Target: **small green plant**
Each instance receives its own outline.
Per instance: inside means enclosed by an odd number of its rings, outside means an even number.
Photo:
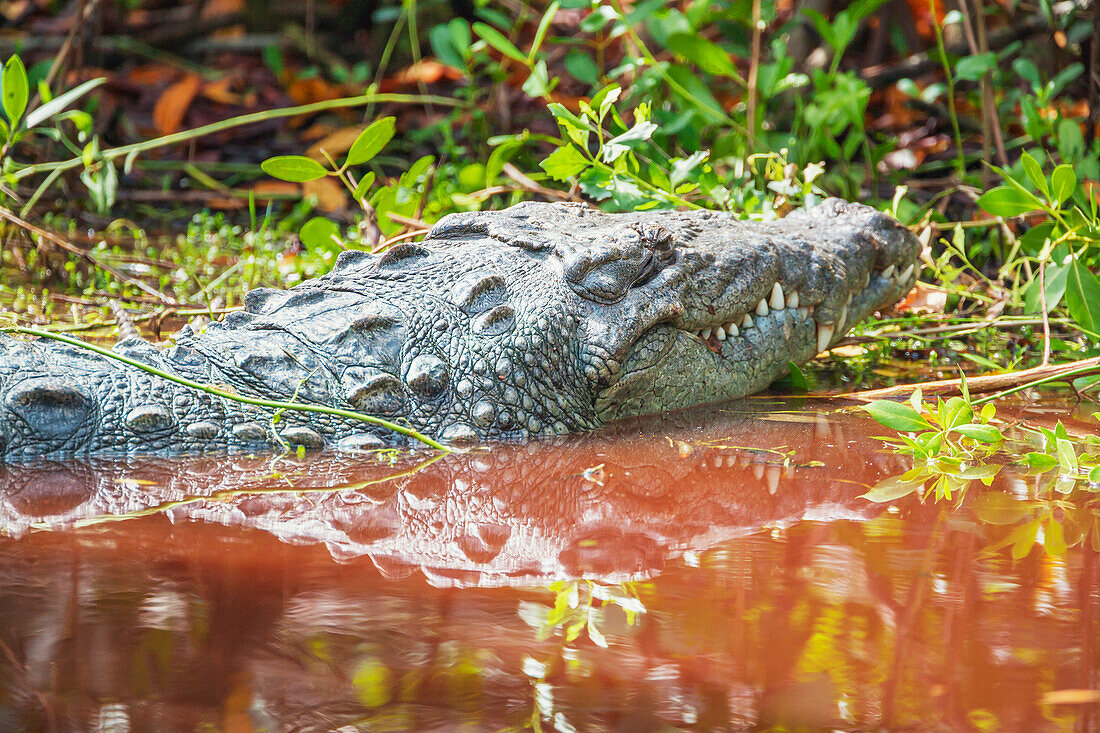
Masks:
[[[1027,268],[1034,271],[1033,277],[1015,275],[1028,283],[1024,293],[1027,310],[1038,313],[1044,304],[1048,313],[1065,301],[1066,309],[1078,326],[1095,337],[1100,337],[1100,279],[1093,272],[1100,263],[1100,212],[1096,198],[1089,193],[1075,171],[1076,162],[1056,165],[1048,176],[1039,160],[1028,151],[1020,157],[1019,174],[994,167],[1006,183],[992,189],[978,199],[979,205],[991,214],[1004,217],[1042,215],[1045,220],[1035,225],[1019,238],[1016,249],[1020,256],[1012,256],[1002,269],[1007,277],[1012,269]]]
[[[87,141],[92,125],[92,116],[81,110],[69,109],[75,102],[105,82],[105,78],[91,79],[55,97],[45,81],[38,81],[36,91],[41,103],[31,108],[31,85],[25,67],[19,55],[12,55],[3,66],[0,99],[5,118],[0,121],[0,168],[8,185],[15,184],[18,172],[30,167],[16,162],[11,156],[12,149],[26,138],[33,136],[47,137],[64,146],[72,153],[82,157],[85,167],[84,181],[88,183],[97,209],[101,210],[113,202],[117,186],[117,178],[112,167],[110,176],[99,170],[98,142],[94,137]],[[52,175],[34,193],[23,207],[24,214],[31,209],[42,193],[57,177]],[[71,122],[76,132],[76,141],[71,140],[61,122]]]
[[[964,390],[964,396],[937,400],[934,405],[924,402],[920,389],[913,391],[908,404],[882,400],[861,407],[880,424],[907,434],[883,439],[900,454],[913,457],[913,468],[903,474],[884,479],[862,497],[875,502],[890,502],[919,491],[923,500],[931,496],[938,500],[960,498],[972,481],[979,480],[988,487],[1002,466],[993,460],[1019,455],[1016,445],[1006,449],[1004,433],[995,425],[996,411],[993,402],[987,402],[978,409]],[[1045,476],[1044,489],[1065,495],[1082,486],[1091,491],[1100,491],[1100,437],[1092,435],[1073,440],[1062,423],[1053,428],[1020,426],[1031,442],[1039,448],[1025,453],[1019,462],[1032,474]],[[1093,415],[1100,422],[1100,412]]]
[[[926,404],[919,389],[912,393],[908,404],[885,400],[872,402],[862,408],[882,425],[907,434],[885,439],[899,453],[913,457],[914,467],[902,475],[884,479],[862,497],[877,502],[892,501],[920,491],[923,498],[950,499],[961,494],[973,480],[979,480],[988,486],[1001,467],[984,463],[1004,440],[1002,432],[990,422],[995,418],[996,407],[989,402],[976,411],[967,394]]]

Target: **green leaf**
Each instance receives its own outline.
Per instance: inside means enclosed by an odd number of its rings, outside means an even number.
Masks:
[[[924,476],[914,479],[907,479],[902,475],[887,478],[879,482],[867,492],[859,497],[877,503],[885,503],[897,500],[915,492],[924,486],[928,477]]]
[[[965,57],[959,60],[956,67],[956,74],[958,79],[970,81],[977,81],[982,75],[996,67],[997,63],[996,55],[992,52],[989,52]]]
[[[672,167],[670,177],[671,186],[675,189],[690,176],[694,170],[708,159],[710,151],[702,150],[694,152],[685,159],[675,158],[672,161]]]
[[[1049,192],[1047,180],[1038,161],[1028,152],[1021,154],[1021,163],[1024,170],[1030,180],[1043,195],[1049,197]]]
[[[4,68],[2,78],[2,103],[3,109],[8,118],[11,129],[14,132],[26,108],[29,96],[29,89],[26,71],[20,57],[14,54],[8,61]]]
[[[860,407],[879,423],[898,431],[907,432],[932,429],[932,425],[917,412],[907,405],[885,400],[880,400]]]
[[[946,429],[954,428],[969,423],[973,417],[973,410],[966,400],[960,397],[950,397],[943,405],[943,409],[941,412],[941,424]]]
[[[805,392],[809,390],[809,383],[805,375],[799,366],[793,361],[788,361],[789,371],[789,378],[792,388],[796,391],[801,392]]]
[[[1044,528],[1044,547],[1049,554],[1057,556],[1064,556],[1068,548],[1064,536],[1064,531],[1062,525],[1054,518],[1050,516]]]
[[[667,74],[681,89],[674,89],[678,95],[700,112],[707,122],[722,124],[727,122],[727,115],[721,104],[717,101],[706,84],[689,69],[683,66],[669,66],[666,70]]]
[[[557,180],[564,181],[579,174],[589,166],[589,161],[573,145],[566,145],[556,150],[539,164],[544,169],[548,175]]]
[[[647,121],[640,121],[635,124],[627,131],[607,141],[603,149],[603,157],[605,162],[611,163],[628,150],[648,141],[658,127],[655,123]]]
[[[994,216],[1009,217],[1016,216],[1041,209],[1041,202],[1033,195],[1028,192],[1009,186],[1000,186],[992,189],[980,197],[977,202],[980,207]]]
[[[1036,274],[1028,285],[1025,294],[1025,310],[1029,313],[1040,313],[1042,309],[1042,299],[1039,294],[1045,292],[1047,309],[1048,313],[1060,304],[1066,292],[1070,267],[1048,263],[1044,272],[1045,289],[1040,287],[1040,278]]]
[[[353,198],[357,200],[357,201],[366,197],[369,190],[375,181],[376,177],[374,171],[367,171],[358,182],[353,193]]]
[[[1100,335],[1100,278],[1090,272],[1080,261],[1075,260],[1070,264],[1065,293],[1066,303],[1071,317],[1084,329]]]
[[[986,443],[993,443],[1005,439],[1000,430],[993,426],[989,425],[968,424],[954,427],[952,430],[979,442]]]
[[[1058,459],[1046,453],[1034,452],[1030,452],[1024,455],[1025,462],[1030,468],[1042,471],[1046,471],[1058,466]]]
[[[105,76],[100,78],[92,79],[64,93],[45,103],[28,113],[25,122],[26,128],[33,128],[61,112],[75,101],[90,91],[106,82]]]
[[[261,163],[261,169],[266,173],[276,178],[291,182],[305,182],[315,180],[324,177],[327,173],[326,169],[313,159],[303,156],[289,155],[269,158]]]
[[[1078,461],[1075,449],[1073,444],[1070,440],[1063,438],[1056,439],[1056,451],[1058,464],[1062,472],[1068,474],[1076,473],[1078,466]]]
[[[1067,164],[1061,164],[1054,169],[1051,179],[1052,185],[1051,191],[1053,198],[1056,203],[1060,204],[1067,200],[1073,193],[1077,185],[1077,180],[1076,175],[1071,165]]]
[[[668,48],[681,57],[695,64],[701,69],[708,73],[737,80],[741,78],[730,58],[729,53],[714,43],[694,33],[672,33],[667,40]]]
[[[340,244],[340,231],[338,225],[325,217],[313,217],[302,226],[299,235],[303,245],[308,249],[316,251],[337,250],[341,249]]]
[[[395,117],[390,116],[375,121],[360,133],[350,148],[346,160],[346,165],[352,166],[364,163],[375,157],[393,137],[395,132]]]
[[[589,54],[577,48],[569,49],[564,59],[565,69],[575,78],[591,86],[598,85],[600,77],[600,69],[596,63]]]
[[[504,55],[527,66],[528,64],[527,57],[523,54],[499,31],[491,26],[481,22],[477,22],[472,25],[474,33],[489,45]]]
[[[544,60],[540,60],[531,68],[531,72],[522,85],[522,90],[529,96],[533,98],[547,97],[556,85],[558,81],[557,77],[550,79],[546,63]]]
[[[1011,534],[1009,539],[1012,543],[1011,551],[1011,555],[1014,560],[1019,560],[1028,555],[1036,540],[1041,523],[1040,520],[1034,520],[1017,529]]]
[[[549,29],[550,25],[557,13],[561,4],[559,0],[554,0],[548,7],[541,20],[533,40],[528,54],[526,58],[526,62],[529,66],[533,63]]]
[[[1089,481],[1095,484],[1100,482],[1100,466],[1096,466],[1089,471],[1088,477]]]

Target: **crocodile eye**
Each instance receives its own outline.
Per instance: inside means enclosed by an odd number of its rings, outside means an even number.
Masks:
[[[675,257],[671,233],[663,227],[653,224],[635,224],[620,230],[612,241],[580,249],[558,250],[563,262],[563,273],[566,280],[581,296],[593,301],[610,304],[622,299],[631,288],[649,279]]]

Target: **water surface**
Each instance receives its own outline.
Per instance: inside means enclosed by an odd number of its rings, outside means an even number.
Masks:
[[[618,425],[599,433],[434,457],[217,455],[167,458],[106,458],[0,466],[0,730],[373,730],[749,730],[754,729],[1095,730],[1100,726],[1099,505],[1088,490],[1048,497],[1037,479],[1011,467],[958,501],[871,503],[858,495],[911,465],[872,437],[889,432],[858,413],[837,412],[834,406],[758,400]],[[1008,418],[1095,432],[1085,407],[1047,401],[1008,410]],[[1043,543],[1052,519],[1064,528],[1065,549],[1052,553]],[[1039,528],[1026,547],[1011,539],[1031,522]]]

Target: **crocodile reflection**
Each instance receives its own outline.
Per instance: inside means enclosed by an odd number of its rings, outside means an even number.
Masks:
[[[538,585],[554,580],[584,577],[609,582],[645,578],[658,573],[667,560],[770,525],[778,526],[808,518],[832,519],[881,511],[855,497],[899,466],[896,458],[876,451],[869,420],[853,417],[807,413],[744,414],[761,408],[727,406],[666,418],[623,423],[599,433],[443,456],[431,462],[412,455],[391,464],[374,456],[313,455],[301,460],[264,457],[90,458],[77,461],[0,466],[0,527],[9,535],[53,527],[79,526],[141,515],[162,514],[174,522],[194,521],[259,529],[290,543],[323,543],[337,561],[369,556],[384,575],[395,578],[420,570],[433,585]]]

